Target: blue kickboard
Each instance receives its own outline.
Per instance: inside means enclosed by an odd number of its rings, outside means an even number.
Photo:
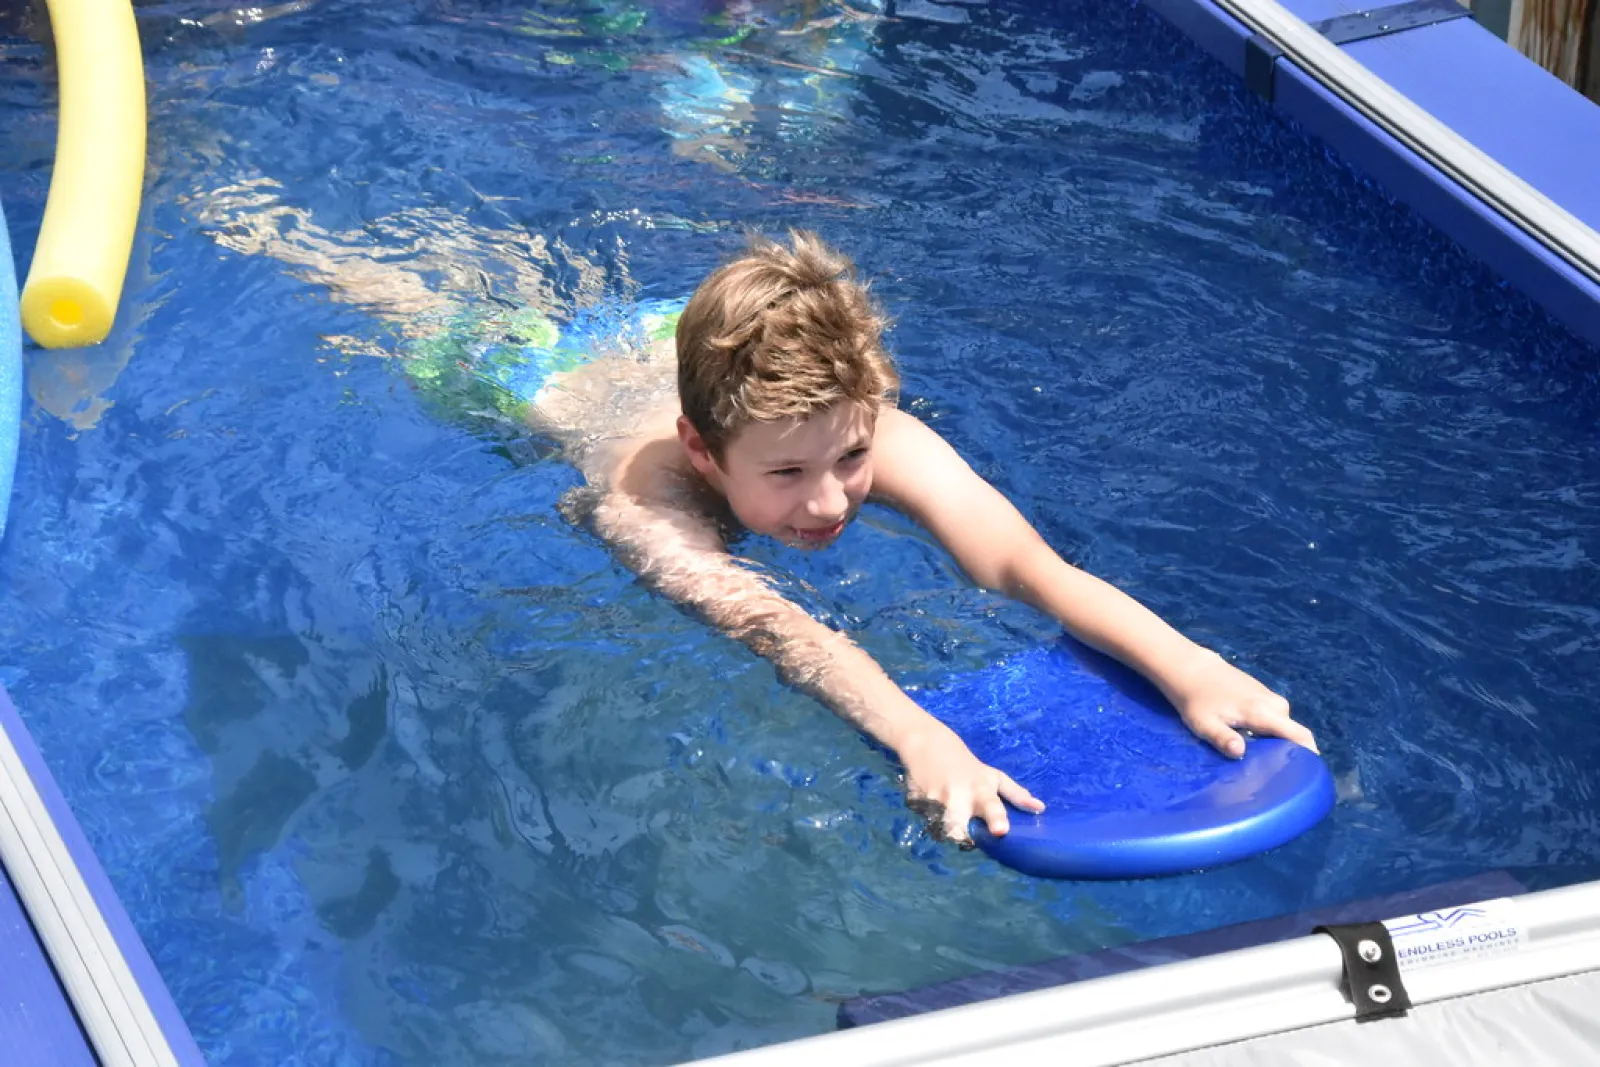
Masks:
[[[1171,705],[1148,681],[1114,660],[1067,638],[1056,644],[1024,652],[996,666],[958,676],[912,696],[966,740],[976,757],[1008,773],[1048,806],[1040,816],[1012,809],[1009,834],[994,838],[974,819],[973,840],[997,861],[1033,876],[1077,879],[1120,879],[1177,874],[1234,862],[1285,844],[1317,824],[1332,808],[1336,795],[1331,775],[1319,755],[1278,738],[1251,738],[1244,758],[1231,761],[1191,734]]]

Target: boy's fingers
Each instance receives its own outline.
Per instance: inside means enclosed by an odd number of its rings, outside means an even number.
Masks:
[[[1251,722],[1250,727],[1258,732],[1280,737],[1320,754],[1312,732],[1302,724],[1284,717],[1260,718]]]
[[[994,795],[982,802],[981,806],[980,815],[990,834],[997,837],[1004,836],[1009,830],[1009,821],[1004,804],[998,795]]]
[[[1292,719],[1289,702],[1280,695],[1272,694],[1248,708],[1248,715],[1241,724],[1258,733],[1280,737],[1307,748],[1315,753],[1319,751],[1310,730]]]
[[[1034,796],[1027,790],[1013,779],[1002,773],[1000,777],[999,794],[1004,800],[1021,809],[1036,813],[1044,811],[1045,804]]]
[[[1220,718],[1213,718],[1192,727],[1193,731],[1225,756],[1235,759],[1241,758],[1245,750],[1245,742],[1241,735]]]

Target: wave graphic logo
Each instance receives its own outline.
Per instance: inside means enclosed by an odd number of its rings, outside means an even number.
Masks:
[[[1486,917],[1489,913],[1488,909],[1476,907],[1461,907],[1438,911],[1421,913],[1388,928],[1392,939],[1438,933],[1452,929],[1462,924]]]

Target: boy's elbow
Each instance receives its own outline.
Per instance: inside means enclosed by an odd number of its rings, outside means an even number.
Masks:
[[[798,610],[781,598],[737,592],[715,595],[700,601],[701,610],[710,622],[725,634],[751,647],[766,656],[782,645],[795,632]]]
[[[1042,540],[1034,539],[1019,544],[1010,551],[997,559],[994,570],[995,584],[991,587],[1012,598],[1030,601],[1040,584],[1040,577],[1048,567],[1049,562],[1058,558],[1053,551]]]
[[[771,658],[779,653],[783,645],[783,631],[777,612],[767,611],[734,613],[714,620],[723,632],[747,646],[763,658]]]
[[[1011,553],[997,550],[993,544],[986,544],[973,551],[953,553],[965,577],[976,586],[985,590],[1009,594],[1022,570],[1017,560]]]
[[[775,600],[771,604],[745,605],[730,615],[716,620],[721,630],[775,665],[786,682],[805,685],[835,656],[835,642],[849,640],[787,601]]]

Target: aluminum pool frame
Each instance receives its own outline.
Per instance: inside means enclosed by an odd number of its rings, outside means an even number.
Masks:
[[[1074,1067],[1110,1067],[1355,1018],[1355,1010],[1343,990],[1343,956],[1331,937],[1315,935],[885,1022],[699,1062],[728,1067],[899,1067],[976,1067],[981,1064],[1070,1064]],[[1600,969],[1600,884],[1591,883],[1518,896],[1514,904],[1525,942],[1516,951],[1407,972],[1404,983],[1414,1006]]]

